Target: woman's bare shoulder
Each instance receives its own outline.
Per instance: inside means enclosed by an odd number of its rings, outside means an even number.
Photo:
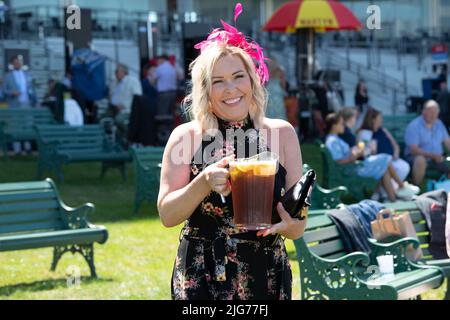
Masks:
[[[181,139],[189,137],[193,138],[196,135],[198,135],[202,133],[202,131],[199,123],[195,120],[179,125],[172,132],[169,139],[169,142],[175,142],[180,140]]]
[[[287,138],[296,136],[296,134],[295,130],[291,124],[287,121],[280,119],[276,119],[264,118],[263,124],[263,128],[271,130],[279,130],[279,136],[283,138]]]

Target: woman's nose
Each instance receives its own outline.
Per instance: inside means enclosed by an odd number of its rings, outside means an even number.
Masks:
[[[232,82],[234,81],[226,81],[225,84],[225,90],[227,91],[231,91],[232,93],[233,89],[234,91],[236,87],[234,83]]]

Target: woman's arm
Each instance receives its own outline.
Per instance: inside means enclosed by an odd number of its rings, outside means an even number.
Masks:
[[[192,122],[176,128],[169,139],[164,154],[161,172],[160,189],[158,200],[158,209],[161,220],[164,226],[169,227],[175,226],[187,220],[204,198],[212,191],[222,194],[226,196],[231,192],[231,187],[228,181],[229,177],[229,172],[225,168],[230,160],[234,159],[234,154],[226,157],[215,163],[208,166],[190,182],[191,159],[194,152],[201,143],[201,134],[195,134],[195,123]],[[200,139],[194,139],[195,135]]]
[[[178,127],[173,131],[165,148],[161,169],[160,188],[158,199],[158,209],[161,221],[165,227],[172,227],[178,225],[190,217],[190,216],[201,201],[208,195],[211,190],[202,171],[191,183],[190,180],[190,162],[193,152],[192,142],[194,133],[186,124]],[[183,157],[180,156],[180,149],[183,149]]]
[[[390,141],[394,151],[393,157],[394,159],[398,159],[400,155],[400,150],[399,146],[397,142],[393,137],[391,133],[385,128],[381,129],[383,130]]]
[[[363,155],[363,151],[359,150],[359,148],[356,152],[354,148],[351,151],[351,155],[350,153],[349,157],[343,159],[337,160],[335,161],[339,164],[343,164],[354,163],[359,157]]]

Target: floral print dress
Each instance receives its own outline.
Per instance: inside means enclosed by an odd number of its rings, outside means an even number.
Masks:
[[[222,203],[220,195],[212,191],[200,204],[187,221],[180,234],[180,241],[172,276],[171,290],[173,299],[180,300],[210,299],[231,300],[270,299],[291,299],[292,278],[291,269],[283,239],[279,236],[256,237],[256,231],[238,230],[233,223],[232,193],[225,198],[226,202]],[[203,137],[202,145],[193,157],[191,164],[191,181],[206,167],[218,161],[225,156],[241,148],[245,149],[245,157],[253,155],[252,150],[259,153],[268,149],[260,132],[254,129],[252,119],[248,118],[239,122],[229,122],[219,119],[219,135]],[[275,206],[284,192],[286,170],[280,165],[275,179],[273,215],[278,215]],[[226,133],[234,132],[240,129],[248,133],[244,139],[231,139],[218,137],[227,137]]]

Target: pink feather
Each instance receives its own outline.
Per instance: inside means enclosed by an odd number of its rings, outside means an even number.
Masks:
[[[237,3],[235,7],[234,14],[234,21],[236,25],[236,21],[238,17],[242,12],[243,11],[242,6],[242,4],[241,3]]]
[[[223,31],[219,28],[214,29],[205,40],[195,45],[194,48],[198,49],[202,51],[212,44],[221,42],[230,45],[238,47],[245,51],[254,61],[255,71],[259,75],[260,81],[263,84],[269,80],[269,75],[265,60],[267,60],[264,56],[262,48],[254,41],[248,42],[246,39],[244,34],[238,31],[238,29],[228,24],[222,20],[220,20],[223,27]],[[238,17],[243,12],[242,6],[239,2],[235,7],[234,18],[235,24]]]

